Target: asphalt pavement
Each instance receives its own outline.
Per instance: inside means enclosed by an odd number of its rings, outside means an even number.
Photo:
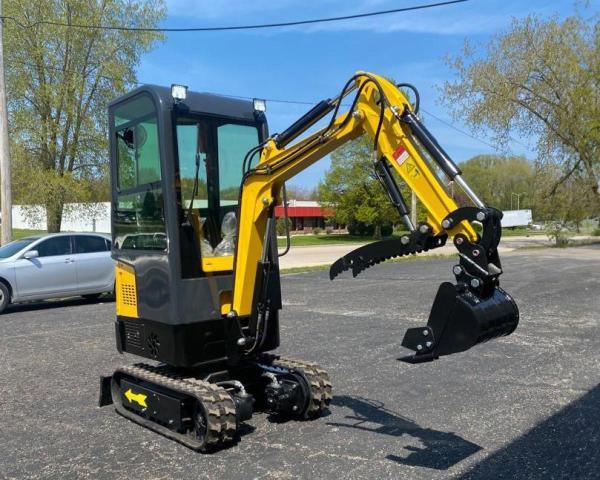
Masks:
[[[521,324],[513,335],[428,364],[410,365],[395,360],[405,352],[399,345],[406,328],[425,324],[439,282],[450,280],[452,261],[438,260],[377,265],[354,279],[347,273],[330,283],[326,270],[286,275],[283,279],[284,309],[281,316],[282,354],[321,363],[331,374],[335,396],[329,413],[316,421],[279,423],[257,413],[243,428],[239,444],[211,455],[198,454],[118,416],[111,407],[97,408],[99,376],[136,358],[117,354],[114,344],[114,303],[75,300],[11,307],[0,319],[0,478],[5,479],[278,479],[342,478],[347,479],[591,479],[600,477],[600,248],[584,247],[563,250],[547,249],[516,252],[505,256],[502,284],[515,297],[522,314]]]

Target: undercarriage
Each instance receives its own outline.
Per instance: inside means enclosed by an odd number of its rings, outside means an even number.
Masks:
[[[119,368],[109,377],[103,377],[101,383],[100,406],[114,404],[118,413],[135,422],[195,450],[206,452],[218,450],[236,442],[241,424],[250,419],[256,410],[276,416],[280,420],[290,419],[307,420],[318,418],[327,408],[332,398],[332,387],[327,373],[318,364],[262,353],[254,359],[243,360],[236,368],[207,370],[179,369],[165,365],[138,364]]]

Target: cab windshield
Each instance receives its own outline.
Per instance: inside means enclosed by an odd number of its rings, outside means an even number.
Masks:
[[[259,144],[259,133],[256,126],[225,122],[208,118],[178,117],[176,130],[179,183],[179,204],[182,220],[191,212],[199,217],[207,241],[214,247],[222,240],[221,223],[227,213],[236,211],[242,174],[242,162],[247,152]]]
[[[182,254],[182,274],[184,278],[201,276],[200,258],[225,257],[234,255],[237,230],[237,220],[236,215],[243,163],[246,153],[259,144],[259,131],[256,125],[231,122],[224,119],[198,115],[183,115],[177,117],[175,134],[176,138],[176,186],[180,224],[180,246]]]

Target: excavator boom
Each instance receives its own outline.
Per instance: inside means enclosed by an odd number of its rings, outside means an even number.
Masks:
[[[462,178],[460,170],[419,120],[408,99],[401,89],[383,77],[365,72],[356,72],[337,98],[322,101],[284,132],[268,139],[262,146],[259,163],[245,172],[242,184],[238,244],[235,260],[235,279],[230,316],[253,316],[256,324],[261,313],[256,311],[257,305],[265,306],[269,298],[257,296],[272,273],[277,267],[266,253],[273,250],[267,230],[274,205],[280,202],[279,194],[284,182],[343,144],[365,134],[373,140],[372,162],[365,164],[365,169],[374,169],[410,233],[398,239],[381,241],[364,246],[336,261],[330,268],[331,280],[347,269],[355,276],[365,269],[390,258],[418,253],[444,245],[448,237],[453,238],[459,253],[459,264],[453,269],[458,282],[451,296],[446,283],[439,291],[427,329],[419,329],[422,337],[409,330],[402,344],[416,351],[416,356],[406,359],[413,362],[434,359],[438,356],[464,350],[487,339],[510,334],[518,324],[518,310],[512,298],[498,288],[498,279],[501,269],[497,248],[501,233],[500,226],[501,212],[485,206]],[[428,212],[428,221],[420,225],[413,225],[393,172],[414,192]],[[475,206],[460,208],[448,194],[440,178],[440,173],[460,185]],[[290,143],[332,110],[332,118],[326,126],[296,143]],[[343,99],[350,95],[355,95],[350,110],[344,113],[338,113]],[[482,236],[478,235],[472,225],[475,221],[483,225]],[[492,302],[494,307],[482,308],[481,302]],[[260,335],[259,328],[253,327],[253,335]],[[256,337],[247,340],[256,346]],[[477,308],[470,306],[475,301]]]

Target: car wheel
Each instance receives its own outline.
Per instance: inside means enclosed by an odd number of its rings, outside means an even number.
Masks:
[[[90,294],[82,295],[82,297],[88,300],[93,300],[98,299],[101,295],[101,293],[96,293],[94,294]]]
[[[10,302],[10,293],[8,287],[2,282],[0,282],[0,313],[3,312]]]

